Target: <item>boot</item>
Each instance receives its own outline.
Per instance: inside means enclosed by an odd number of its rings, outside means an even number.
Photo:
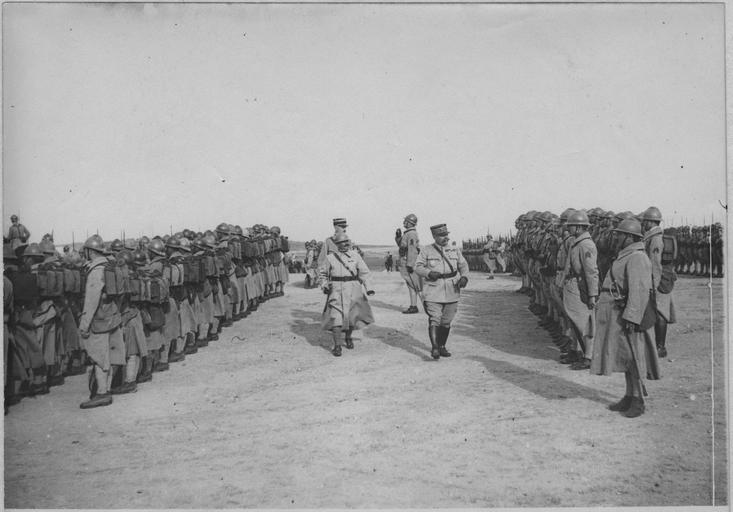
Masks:
[[[582,352],[571,350],[565,356],[561,355],[559,362],[562,364],[570,364],[575,363],[582,359]]]
[[[632,400],[632,396],[626,395],[619,401],[615,403],[608,406],[608,410],[615,411],[625,412],[629,410]]]
[[[417,306],[411,305],[405,310],[401,312],[404,314],[415,314],[419,312]]]
[[[445,357],[450,357],[451,353],[445,348],[450,331],[450,327],[443,326],[439,326],[437,331],[438,335],[438,339],[437,340],[439,348],[439,352],[440,356]]]
[[[625,416],[629,418],[637,417],[643,414],[645,410],[643,399],[640,397],[632,397],[629,409],[625,412]]]
[[[137,382],[140,383],[148,382],[152,380],[152,360],[149,355],[142,358],[142,369],[140,373],[137,378]]]
[[[354,345],[352,335],[352,330],[348,330],[345,334],[345,345],[347,349],[353,349]]]
[[[192,333],[188,333],[186,336],[186,341],[184,351],[185,355],[193,354],[197,353],[198,349],[195,339],[195,335]]]
[[[112,397],[110,393],[103,394],[98,394],[91,398],[87,401],[80,404],[80,409],[88,409],[97,407],[110,405],[112,402]]]
[[[440,358],[440,352],[438,342],[438,327],[430,325],[429,328],[429,336],[431,344],[431,357],[436,360]]]

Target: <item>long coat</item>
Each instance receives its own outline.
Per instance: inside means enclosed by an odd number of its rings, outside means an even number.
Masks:
[[[587,305],[582,302],[580,294],[578,280],[584,280],[587,286],[589,296],[598,296],[598,285],[597,250],[588,232],[585,232],[574,238],[568,250],[564,272],[564,283],[562,295],[564,309],[568,317],[576,327],[582,336],[592,339],[595,329],[595,316],[593,310],[588,309]]]
[[[658,287],[661,279],[662,271],[663,231],[660,226],[655,226],[644,235],[644,243],[647,254],[651,262],[654,287]],[[672,294],[661,293],[657,289],[656,298],[657,310],[659,314],[663,316],[668,323],[675,323],[676,319]]]
[[[363,260],[355,250],[349,250],[344,252],[328,253],[319,269],[320,284],[323,288],[327,283],[331,283],[331,289],[323,312],[321,325],[325,331],[340,326],[345,330],[350,329],[359,329],[374,322],[373,314],[364,290],[371,290],[368,267]],[[355,275],[359,280],[342,281],[334,280],[332,278],[350,278]]]
[[[620,251],[617,257],[613,262],[602,286],[596,314],[597,326],[590,372],[599,375],[609,375],[613,372],[629,372],[633,367],[632,347],[639,371],[639,375],[654,379],[659,379],[659,366],[657,352],[653,342],[646,340],[643,332],[624,333],[622,319],[639,325],[648,304],[651,287],[651,264],[644,250],[643,242],[635,242]],[[623,307],[617,304],[611,292],[614,280],[617,286],[626,297]]]

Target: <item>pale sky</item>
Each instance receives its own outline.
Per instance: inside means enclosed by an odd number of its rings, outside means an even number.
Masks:
[[[723,219],[718,200],[726,203],[723,4],[394,5],[3,4],[3,222],[6,233],[11,213],[18,213],[35,241],[53,228],[57,242],[70,241],[73,229],[77,242],[98,229],[105,239],[117,238],[124,227],[128,236],[163,234],[172,230],[213,228],[218,223],[279,225],[293,240],[321,239],[331,234],[333,217],[347,217],[351,238],[360,243],[390,243],[405,214],[417,214],[421,239],[428,242],[430,224],[446,222],[454,238],[507,233],[518,215],[532,209],[559,212],[568,207],[640,211],[653,204],[661,209],[668,225]]]

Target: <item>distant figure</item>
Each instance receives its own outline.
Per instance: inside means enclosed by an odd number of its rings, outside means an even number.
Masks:
[[[4,237],[4,243],[10,243],[13,250],[27,243],[27,242],[30,237],[30,233],[25,226],[19,223],[19,217],[15,214],[10,217],[12,225],[9,229],[8,237]]]
[[[388,272],[390,272],[393,270],[393,266],[394,262],[393,257],[390,252],[388,253],[385,259],[385,267]]]
[[[487,242],[483,248],[483,256],[484,262],[489,273],[488,279],[494,279],[494,274],[497,268],[497,250],[492,236],[488,234],[487,238]]]
[[[410,306],[402,312],[405,314],[418,314],[417,299],[422,290],[422,280],[420,276],[415,273],[415,265],[420,251],[419,240],[416,230],[418,218],[413,214],[409,214],[403,219],[404,233],[401,229],[397,229],[394,237],[399,249],[399,271],[407,286],[410,300]]]

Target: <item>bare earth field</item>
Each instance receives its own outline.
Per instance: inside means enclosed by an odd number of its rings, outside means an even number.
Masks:
[[[725,379],[723,280],[713,280],[714,352],[712,359],[708,281],[681,277],[675,291],[679,322],[669,327],[669,357],[662,362],[663,379],[648,383],[647,413],[631,420],[605,408],[624,394],[623,376],[598,377],[557,364],[558,350],[527,308],[528,297],[514,292],[520,286],[516,277],[471,274],[448,345],[454,356],[437,362],[430,359],[425,314],[402,315],[408,295],[397,273],[373,272],[376,294],[371,301],[377,323],[356,334],[356,348],[335,359],[329,352],[331,337],[318,327],[324,299],[319,289],[304,290],[301,275],[293,275],[285,296],[267,302],[256,313],[225,330],[220,339],[140,387],[135,394],[116,397],[112,406],[82,412],[77,405],[87,397],[86,376],[73,377],[46,396],[22,400],[4,419],[5,505],[12,508],[343,508],[707,505],[727,505]]]

